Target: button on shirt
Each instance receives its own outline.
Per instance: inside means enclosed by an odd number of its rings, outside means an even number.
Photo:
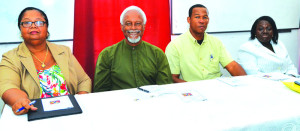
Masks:
[[[134,88],[146,85],[158,84],[159,85],[172,83],[172,78],[169,66],[167,59],[165,55],[161,49],[144,41],[142,41],[139,45],[135,46],[131,46],[127,44],[125,40],[123,40],[116,44],[106,48],[99,54],[98,60],[96,66],[96,70],[94,80],[94,91],[106,91],[123,89]]]
[[[221,41],[217,38],[207,34],[206,32],[204,35],[204,39],[201,45],[198,44],[196,39],[191,35],[190,31],[187,32],[179,36],[173,40],[169,43],[166,49],[166,55],[168,59],[170,65],[171,73],[174,74],[180,74],[180,78],[186,81],[195,81],[200,80],[211,79],[219,77],[222,75],[220,71],[219,62],[224,68],[228,64],[233,61],[233,60],[228,52],[225,48]]]

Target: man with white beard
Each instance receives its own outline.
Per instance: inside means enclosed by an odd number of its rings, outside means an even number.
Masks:
[[[144,33],[146,21],[146,15],[139,7],[135,6],[130,6],[123,11],[120,17],[121,29],[125,37],[125,39],[113,45],[106,48],[99,54],[96,66],[94,81],[94,92],[115,90],[132,88],[136,88],[145,85],[151,85],[158,84],[156,85],[167,84],[172,83],[172,78],[168,62],[166,57],[164,53],[161,49],[142,40],[141,40]]]

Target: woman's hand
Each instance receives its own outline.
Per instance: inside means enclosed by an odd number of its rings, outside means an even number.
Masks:
[[[34,111],[38,109],[39,108],[34,107],[33,105],[29,105],[30,101],[31,102],[30,100],[25,98],[22,98],[18,100],[12,105],[12,109],[14,113],[14,114],[19,115],[26,114],[29,110],[33,110]],[[16,111],[22,107],[26,108],[24,109],[19,112]]]
[[[14,113],[14,114],[19,115],[27,113],[29,109],[32,110],[37,110],[37,108],[32,105],[33,106],[29,106],[30,100],[28,98],[27,94],[23,91],[19,90],[21,89],[11,88],[13,89],[8,89],[8,90],[4,92],[2,98],[5,103],[11,106]],[[23,106],[25,109],[17,113],[16,111]]]

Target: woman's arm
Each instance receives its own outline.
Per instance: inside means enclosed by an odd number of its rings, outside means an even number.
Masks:
[[[86,73],[80,64],[72,53],[70,49],[68,48],[67,47],[69,57],[68,57],[70,62],[69,65],[70,67],[68,68],[73,68],[75,72],[72,74],[70,74],[70,79],[77,79],[77,86],[74,88],[77,88],[75,94],[86,94],[91,92],[92,90],[92,83],[90,78]]]
[[[19,115],[27,113],[30,110],[37,110],[37,108],[32,105],[30,107],[29,103],[31,102],[28,98],[27,94],[19,89],[13,88],[5,91],[2,96],[3,101],[7,104],[11,106],[14,113],[14,114]],[[25,109],[17,113],[16,111],[21,107],[25,107]]]
[[[15,61],[13,60],[18,60],[15,55],[16,53],[12,51],[3,54],[2,59],[0,65],[0,95],[5,103],[12,107],[13,112],[17,115],[19,115],[27,113],[29,109],[34,110],[38,109],[33,106],[29,106],[30,101],[27,94],[23,91],[19,89],[20,87],[21,80],[20,75],[20,70],[18,65],[19,61]],[[25,109],[17,113],[16,112],[20,107],[25,107]]]
[[[83,69],[82,67],[74,56],[73,54],[71,57],[71,58],[74,68],[75,66],[76,74],[77,76],[73,78],[77,78],[78,82],[76,95],[77,94],[81,94],[90,93],[92,90],[92,83],[90,78]]]

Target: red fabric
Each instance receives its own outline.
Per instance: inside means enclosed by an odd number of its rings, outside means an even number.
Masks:
[[[142,40],[146,41],[161,48],[164,51],[167,45],[171,41],[170,23],[169,0],[75,0],[75,7],[74,42],[73,46],[74,48],[74,54],[77,59],[84,69],[93,80],[95,67],[98,55],[103,49],[120,41],[125,38],[121,30],[120,21],[120,16],[123,10],[129,6],[134,5],[139,7],[145,12],[147,19],[145,30]]]

